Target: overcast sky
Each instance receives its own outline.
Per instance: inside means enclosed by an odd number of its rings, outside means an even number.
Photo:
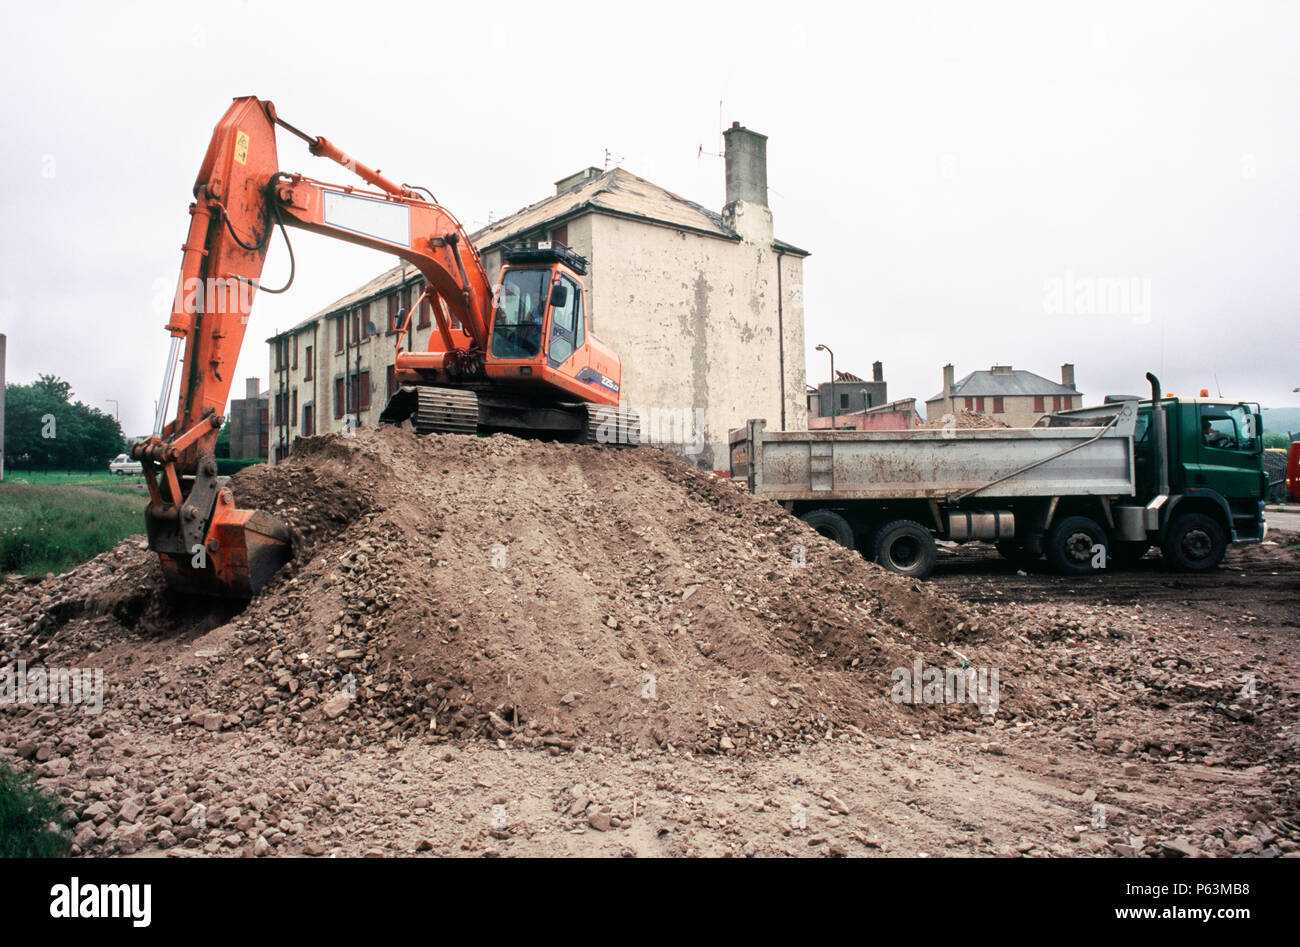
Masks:
[[[835,349],[837,367],[869,375],[871,361],[883,360],[891,398],[934,395],[949,360],[959,375],[1003,362],[1057,379],[1061,362],[1073,361],[1085,396],[1142,392],[1147,369],[1178,394],[1204,388],[1271,406],[1300,403],[1300,175],[1300,15],[1290,3],[995,3],[569,4],[273,3],[268,0],[206,0],[202,3],[3,4],[4,145],[0,157],[0,331],[8,334],[8,380],[23,383],[46,371],[70,379],[77,397],[111,411],[117,398],[128,435],[148,431],[168,341],[158,300],[175,286],[191,188],[214,124],[236,94],[273,99],[283,118],[402,180],[425,185],[472,229],[549,195],[557,178],[606,160],[715,210],[724,203],[721,159],[720,127],[736,120],[769,136],[769,184],[778,237],[812,251],[804,267],[809,381],[829,377],[819,341]],[[396,262],[394,258],[296,231],[297,281],[286,297],[259,296],[234,388],[268,371],[265,338],[311,314]],[[281,166],[331,180],[347,177],[282,133]],[[263,278],[274,286],[288,269],[277,237]]]

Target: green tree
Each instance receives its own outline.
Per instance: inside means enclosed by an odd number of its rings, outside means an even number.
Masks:
[[[112,416],[79,401],[73,402],[70,383],[51,375],[42,375],[29,385],[6,385],[6,417],[4,447],[7,463],[19,468],[90,469],[104,465],[125,448],[125,440],[119,424]]]
[[[231,436],[230,423],[230,418],[226,417],[220,430],[218,436],[214,449],[214,457],[228,459],[230,456],[230,440]]]

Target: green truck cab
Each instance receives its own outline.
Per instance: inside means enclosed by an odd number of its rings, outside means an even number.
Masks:
[[[1157,540],[1175,566],[1190,571],[1210,570],[1219,564],[1229,543],[1259,541],[1265,537],[1264,507],[1268,486],[1263,460],[1262,421],[1258,405],[1207,398],[1161,397],[1155,381],[1152,400],[1139,404],[1134,450],[1136,500],[1158,511],[1158,532],[1149,538]]]

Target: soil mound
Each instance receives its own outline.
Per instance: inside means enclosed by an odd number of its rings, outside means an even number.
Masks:
[[[164,591],[155,559],[137,538],[63,576],[0,586],[0,643],[8,657],[68,666],[104,666],[109,706],[129,710],[140,726],[276,731],[294,743],[480,737],[565,750],[578,744],[736,752],[855,731],[885,733],[947,727],[974,728],[985,719],[976,704],[899,704],[891,699],[895,669],[982,663],[951,646],[969,633],[969,617],[937,589],[886,572],[813,532],[778,506],[652,449],[621,450],[495,437],[429,436],[385,428],[299,440],[286,464],[244,470],[230,481],[238,504],[278,514],[296,531],[296,559],[239,614],[174,599]],[[1004,685],[997,716],[1014,719],[1018,696]]]

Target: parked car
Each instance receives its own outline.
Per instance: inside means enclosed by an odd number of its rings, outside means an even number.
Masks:
[[[109,471],[116,475],[139,475],[143,473],[142,465],[140,461],[134,460],[124,453],[122,453],[109,462]]]

